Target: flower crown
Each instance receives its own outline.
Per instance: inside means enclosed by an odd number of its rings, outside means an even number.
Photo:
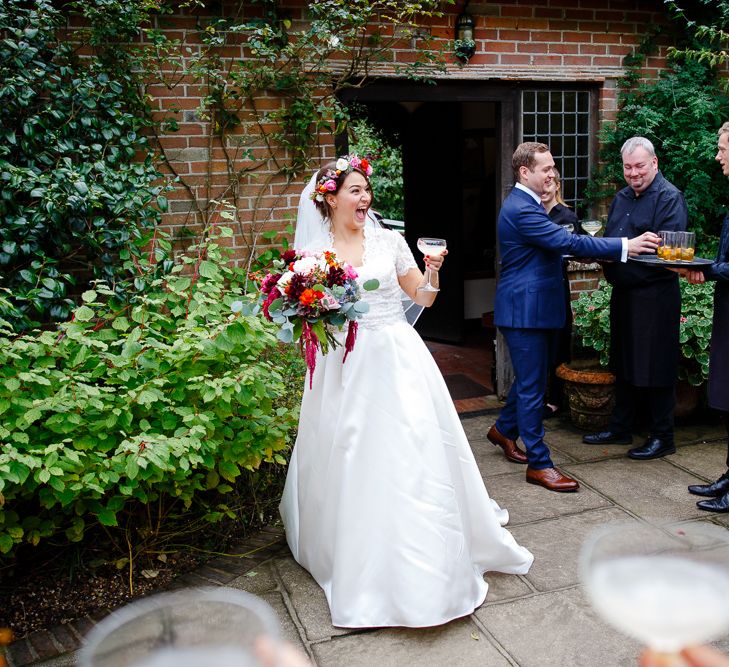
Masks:
[[[337,181],[342,174],[348,174],[356,168],[363,172],[369,177],[374,172],[367,158],[361,158],[354,154],[337,158],[334,170],[328,169],[320,178],[310,196],[312,200],[323,202],[327,192],[334,192],[337,188]]]

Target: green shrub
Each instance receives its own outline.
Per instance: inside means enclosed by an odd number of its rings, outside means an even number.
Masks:
[[[150,125],[132,62],[116,41],[133,38],[139,28],[132,24],[137,17],[130,2],[116,11],[110,2],[66,3],[64,11],[79,11],[89,28],[87,33],[66,33],[66,17],[47,0],[30,3],[18,0],[0,2],[0,166],[0,286],[10,289],[11,295],[0,308],[0,314],[18,331],[46,322],[67,320],[73,305],[69,295],[78,279],[100,278],[119,291],[126,276],[118,261],[118,252],[156,224],[167,203],[145,132]],[[89,56],[78,54],[96,40],[95,48]]]
[[[82,295],[83,303],[57,331],[37,331],[14,337],[6,321],[0,321],[0,551],[10,555],[22,542],[33,544],[62,532],[69,541],[80,541],[91,526],[117,527],[129,538],[156,531],[171,506],[178,512],[193,511],[212,522],[235,516],[226,500],[242,470],[255,470],[264,462],[286,464],[283,453],[296,426],[299,392],[304,379],[291,376],[302,368],[291,362],[292,347],[282,352],[270,327],[262,318],[230,311],[232,302],[246,299],[240,284],[246,277],[228,266],[218,240],[233,233],[224,227],[186,253],[168,276],[145,279],[145,290],[131,304],[123,302],[102,282]]]
[[[653,142],[659,159],[659,167],[664,176],[684,193],[688,210],[689,229],[697,232],[697,252],[703,256],[713,256],[716,251],[721,225],[729,195],[729,184],[715,161],[718,129],[725,120],[728,98],[717,82],[716,70],[705,63],[689,61],[684,63],[674,62],[670,70],[662,72],[659,80],[622,91],[616,121],[605,125],[601,134],[600,164],[589,186],[587,196],[593,201],[612,199],[618,189],[625,186],[620,149],[625,140],[636,135],[645,136]]]
[[[679,342],[682,359],[679,366],[679,378],[688,380],[693,386],[699,386],[708,379],[709,361],[709,345],[711,337],[714,287],[712,283],[693,285],[682,279],[680,283],[682,305],[681,310]],[[612,287],[605,280],[601,280],[597,289],[590,293],[582,293],[578,299],[572,303],[574,316],[574,334],[580,346],[597,352],[600,365],[608,366],[610,354],[610,302]]]

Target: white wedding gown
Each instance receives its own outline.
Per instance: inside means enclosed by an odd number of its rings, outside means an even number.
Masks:
[[[484,602],[488,586],[482,575],[488,570],[521,575],[528,571],[534,557],[504,529],[509,514],[489,498],[441,373],[419,335],[404,319],[397,277],[417,265],[405,241],[394,231],[366,228],[365,252],[358,280],[379,279],[380,289],[362,293],[371,309],[360,322],[356,345],[344,364],[342,346],[318,357],[311,390],[306,379],[299,426],[280,508],[293,557],[308,570],[326,593],[334,626],[345,627],[411,626],[421,627],[437,625],[468,614]],[[330,239],[309,247],[318,250],[330,247]]]

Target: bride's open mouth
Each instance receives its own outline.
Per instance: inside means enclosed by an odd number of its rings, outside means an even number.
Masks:
[[[367,207],[360,207],[355,210],[355,215],[356,219],[360,222],[364,222],[366,218],[367,212]]]

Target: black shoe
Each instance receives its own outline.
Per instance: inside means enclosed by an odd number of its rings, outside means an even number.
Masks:
[[[688,486],[688,490],[691,494],[708,497],[718,497],[723,495],[729,491],[729,471],[716,481],[710,484],[700,485],[694,485]]]
[[[621,434],[610,431],[601,432],[585,435],[582,439],[583,443],[592,445],[615,444],[632,444],[632,436],[629,434]]]
[[[673,442],[655,438],[648,438],[643,446],[629,450],[627,454],[630,458],[638,460],[648,460],[662,457],[676,452]]]
[[[696,503],[698,508],[708,511],[723,513],[729,512],[729,490],[723,496],[708,500],[699,501]]]

